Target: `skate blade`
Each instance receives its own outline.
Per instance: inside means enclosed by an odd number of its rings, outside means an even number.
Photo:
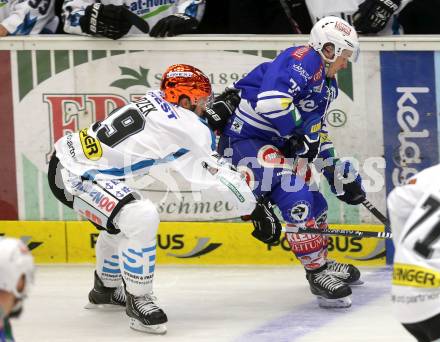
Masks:
[[[129,325],[131,329],[135,330],[152,334],[164,334],[167,332],[167,328],[165,324],[149,325],[145,325],[141,323],[141,322],[134,318],[130,318],[129,321]]]
[[[364,282],[363,281],[359,279],[360,280],[353,281],[355,282],[347,283],[347,285],[352,286],[359,286],[364,284]]]
[[[121,305],[111,304],[97,304],[91,303],[89,302],[88,304],[83,307],[86,309],[96,310],[105,311],[120,311],[125,310],[126,307]]]
[[[350,296],[349,296],[342,298],[334,299],[330,299],[319,296],[317,296],[319,307],[327,309],[338,308],[347,308],[351,307],[351,300]]]

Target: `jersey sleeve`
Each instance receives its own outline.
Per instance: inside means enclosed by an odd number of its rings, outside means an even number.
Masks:
[[[80,19],[84,14],[86,7],[92,5],[96,2],[92,0],[65,0],[63,4],[62,10],[62,14],[64,21],[64,30],[66,33],[84,35],[88,35],[83,32],[80,26]]]
[[[200,22],[204,14],[205,8],[205,4],[206,6],[205,0],[182,0],[180,1],[179,2],[178,9],[178,13],[182,13],[192,17],[196,19]]]
[[[325,160],[329,158],[336,158],[336,151],[335,149],[327,128],[325,122],[322,122],[322,124],[321,129],[319,134],[320,138],[320,150],[318,156],[318,158]]]
[[[38,34],[43,30],[45,26],[54,16],[54,4],[55,0],[30,0],[26,1],[12,1],[10,4],[10,10],[8,15],[1,23],[11,35],[21,35]]]
[[[295,59],[295,52],[299,49],[309,49],[306,47],[300,47],[295,50],[289,49],[268,65],[267,69],[263,77],[262,82],[257,98],[255,111],[273,124],[283,137],[290,136],[295,128],[303,121],[300,113],[294,104],[294,98],[305,88],[312,77],[316,63],[308,61],[305,57],[303,60]],[[321,119],[317,118],[314,123],[310,118],[310,128],[318,123]]]

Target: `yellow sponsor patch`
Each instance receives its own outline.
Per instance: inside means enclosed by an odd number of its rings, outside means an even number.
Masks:
[[[102,148],[99,141],[96,139],[88,135],[86,127],[79,132],[79,135],[82,147],[84,154],[89,160],[93,160],[94,161],[99,160],[102,156]]]
[[[320,122],[316,124],[311,127],[311,131],[312,133],[316,133],[316,132],[320,131],[321,127],[321,123]]]
[[[281,101],[281,108],[284,110],[288,108],[291,104],[292,103],[292,99],[288,98],[282,98]]]
[[[328,134],[326,133],[320,133],[320,139],[321,143],[331,142],[331,140]]]
[[[392,283],[393,285],[404,286],[418,287],[427,288],[436,288],[440,287],[440,272],[430,269],[418,266],[406,264],[402,264],[396,263],[393,269],[393,278]]]

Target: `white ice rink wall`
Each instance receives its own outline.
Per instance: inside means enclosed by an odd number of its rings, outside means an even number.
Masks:
[[[190,36],[162,39],[132,37],[118,41],[72,36],[40,36],[19,38],[9,37],[0,39],[0,82],[2,89],[0,96],[0,132],[4,140],[0,149],[1,163],[0,170],[6,181],[0,187],[0,218],[24,221],[62,221],[64,234],[68,231],[63,221],[75,221],[79,218],[71,211],[61,206],[52,196],[46,181],[47,164],[53,149],[53,141],[69,131],[75,131],[107,116],[113,109],[141,96],[148,88],[157,88],[162,74],[168,65],[176,63],[192,64],[203,70],[210,77],[216,94],[243,76],[259,63],[270,60],[288,46],[305,44],[306,36]],[[338,76],[340,90],[338,99],[331,105],[327,117],[327,122],[339,156],[353,157],[357,160],[369,198],[380,210],[385,211],[386,192],[418,170],[438,162],[438,110],[440,88],[438,84],[440,39],[433,37],[413,37],[361,38],[361,54],[359,60]],[[157,203],[163,221],[208,221],[229,220],[238,217],[228,203],[218,200],[214,194],[203,197],[191,191],[189,185],[172,173],[161,179],[146,177],[138,182],[147,196]],[[337,200],[323,181],[322,189],[329,203],[329,222],[336,224],[374,224],[378,223],[370,213],[360,206],[348,206]],[[170,184],[169,179],[173,179],[171,192],[164,190],[163,182]],[[371,248],[383,251],[383,246]],[[304,108],[314,104],[304,103]]]

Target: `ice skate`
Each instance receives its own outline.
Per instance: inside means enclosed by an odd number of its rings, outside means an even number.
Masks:
[[[309,282],[311,293],[317,296],[319,306],[323,308],[347,308],[351,306],[351,300],[350,296],[352,292],[349,286],[335,276],[328,270],[326,264],[322,267],[312,271],[306,270],[306,277]]]
[[[127,299],[126,312],[129,317],[129,325],[132,329],[153,334],[164,334],[168,331],[165,324],[168,320],[167,317],[163,310],[156,305],[155,298],[152,294],[148,294],[141,296],[133,296],[127,292],[126,295]]]
[[[95,271],[94,278],[94,287],[89,293],[89,302],[84,308],[91,309],[118,310],[122,310],[126,305],[126,298],[124,286],[122,284],[115,288],[105,287]]]
[[[358,268],[351,264],[340,263],[334,260],[327,260],[327,267],[328,271],[332,273],[332,275],[338,278],[347,284],[351,286],[362,285],[364,282],[360,278],[361,274]]]

